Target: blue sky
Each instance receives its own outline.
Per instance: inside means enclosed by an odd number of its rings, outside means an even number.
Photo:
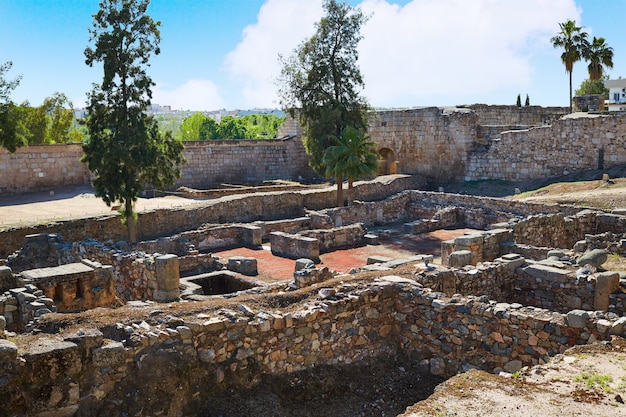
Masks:
[[[560,59],[561,51],[554,49],[548,40],[558,31],[558,23],[573,18],[593,36],[603,36],[614,49],[614,69],[608,72],[613,78],[626,77],[626,30],[622,20],[626,17],[626,0],[350,0],[350,4],[360,7],[372,17],[363,28],[359,64],[366,83],[364,94],[375,107],[402,107],[482,103],[491,104],[514,104],[518,94],[529,95],[531,104],[567,106],[568,79]],[[148,13],[161,23],[161,54],[152,58],[148,72],[156,83],[152,102],[182,110],[247,109],[279,106],[274,81],[279,74],[278,54],[288,55],[302,41],[313,33],[313,23],[322,16],[321,0],[152,0]],[[9,78],[22,74],[22,81],[12,95],[13,101],[38,105],[55,92],[65,93],[78,108],[84,106],[85,94],[102,76],[102,69],[85,66],[83,52],[88,43],[88,29],[98,8],[98,0],[0,0],[0,62],[14,61]],[[574,88],[587,76],[586,63],[580,62],[574,66]]]

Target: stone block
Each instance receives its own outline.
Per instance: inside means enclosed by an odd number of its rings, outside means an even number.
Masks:
[[[305,258],[300,258],[295,261],[295,267],[294,272],[299,271],[303,269],[310,269],[315,267],[315,263],[311,259]]]
[[[365,244],[370,245],[378,245],[379,243],[379,238],[377,235],[370,233],[368,233],[363,236],[364,242]]]
[[[16,345],[12,342],[4,339],[0,339],[0,363],[11,363],[17,360],[18,349]]]
[[[609,300],[609,295],[619,288],[619,273],[615,272],[605,272],[596,274],[596,283],[594,297],[594,309],[597,311],[607,311],[610,303]]]
[[[603,249],[595,249],[586,253],[579,258],[577,262],[580,266],[590,265],[597,268],[603,264],[608,258],[608,252]]]
[[[92,353],[92,362],[94,366],[101,367],[112,367],[120,364],[125,361],[125,351],[124,346],[121,342],[109,341],[110,342],[101,347],[94,349]]]
[[[231,271],[240,273],[244,275],[253,276],[259,275],[258,274],[257,260],[251,257],[233,256],[228,259],[227,264],[227,269]]]
[[[570,327],[577,328],[583,328],[586,326],[586,322],[589,318],[589,313],[584,310],[572,310],[566,314],[567,323]]]
[[[560,283],[564,283],[568,281],[571,277],[571,272],[565,269],[556,268],[554,267],[536,263],[534,264],[528,265],[522,268],[522,271],[530,276],[544,281]]]
[[[448,265],[451,267],[458,267],[456,268],[462,267],[466,265],[470,265],[472,261],[472,252],[468,250],[460,250],[451,253],[448,260]]]
[[[372,255],[374,256],[369,256],[367,259],[367,265],[389,262],[393,260],[393,258],[385,257],[386,256]]]
[[[156,272],[156,277],[158,288],[161,291],[168,292],[177,291],[180,285],[179,265],[178,256],[171,254],[167,254],[155,258]]]

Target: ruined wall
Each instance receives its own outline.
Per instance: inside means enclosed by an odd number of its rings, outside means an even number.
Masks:
[[[487,152],[469,154],[465,180],[491,179],[514,180],[524,180],[557,176],[583,170],[595,169],[601,166],[607,168],[626,163],[626,115],[612,115],[610,116],[589,116],[563,119],[553,122],[551,126],[537,127],[526,130],[502,132],[499,140],[493,141]]]
[[[440,181],[463,178],[467,156],[473,150],[473,143],[476,139],[477,117],[472,111],[455,110],[451,112],[436,107],[429,107],[419,109],[379,111],[370,117],[370,127],[368,133],[376,144],[379,151],[383,148],[388,148],[394,151],[398,162],[396,168],[398,173],[422,174]]]
[[[154,239],[200,228],[203,224],[217,224],[243,222],[252,222],[260,220],[274,220],[300,217],[304,215],[306,209],[321,209],[334,206],[336,202],[336,187],[302,191],[267,193],[233,196],[228,199],[206,201],[203,205],[169,210],[161,209],[139,214],[138,235],[140,240]],[[126,229],[121,223],[118,213],[106,216],[45,224],[21,228],[0,229],[0,257],[5,257],[22,247],[26,235],[41,233],[58,233],[68,242],[79,241],[88,236],[101,241],[111,240],[115,242],[128,239]],[[379,177],[374,181],[365,183],[357,182],[353,190],[354,198],[365,201],[382,199],[406,189],[418,188],[424,182],[422,177],[394,176],[392,177]]]
[[[10,195],[66,186],[88,184],[90,176],[86,166],[79,161],[83,153],[81,144],[71,144],[67,145],[36,145],[19,148],[13,155],[0,146],[0,195]]]
[[[562,116],[569,113],[569,107],[559,107],[525,106],[521,107],[501,105],[474,104],[469,106],[462,106],[473,110],[478,117],[478,123],[481,125],[515,125],[538,126],[551,124]]]
[[[210,188],[223,183],[259,182],[264,180],[309,178],[315,175],[308,165],[308,157],[300,140],[292,139],[285,140],[275,139],[273,140],[241,140],[203,141],[185,142],[185,155],[187,162],[182,168],[182,178],[176,182],[176,186],[186,186],[196,188]]]
[[[470,366],[491,370],[497,367],[520,370],[521,366],[543,363],[570,346],[608,338],[615,324],[601,313],[576,311],[560,314],[538,308],[486,301],[473,297],[445,297],[412,281],[390,276],[373,283],[337,286],[323,295],[317,295],[295,312],[256,311],[242,305],[238,310],[224,309],[183,319],[169,316],[164,320],[113,326],[102,330],[84,329],[78,333],[65,335],[63,341],[48,339],[28,343],[19,351],[14,343],[0,339],[0,374],[4,381],[0,388],[0,402],[15,414],[34,415],[55,410],[64,415],[116,416],[127,415],[201,415],[213,395],[248,384],[260,374],[283,374],[321,365],[338,365],[362,362],[403,352],[433,374],[450,376]]]

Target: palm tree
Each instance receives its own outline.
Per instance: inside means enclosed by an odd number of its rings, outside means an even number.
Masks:
[[[570,114],[572,111],[572,75],[574,63],[581,60],[583,50],[588,43],[587,38],[587,33],[582,31],[582,27],[576,26],[576,22],[569,19],[566,23],[559,23],[561,31],[550,40],[555,48],[562,47],[564,51],[561,57],[562,62],[565,66],[566,71],[569,75],[569,104]]]
[[[363,178],[374,175],[378,172],[378,166],[379,156],[374,147],[375,143],[371,142],[369,136],[365,135],[358,129],[348,126],[342,132],[340,137],[332,136],[337,145],[330,146],[326,149],[323,155],[322,161],[326,168],[325,174],[327,178],[332,177],[336,179],[337,185],[337,196],[338,206],[343,206],[343,178],[347,176],[350,190],[354,181]]]
[[[589,62],[588,67],[589,76],[588,93],[590,95],[590,89],[593,82],[601,79],[604,74],[604,67],[611,69],[613,66],[613,61],[612,61],[614,53],[612,48],[607,45],[603,37],[598,38],[594,36],[592,43],[587,43],[583,52],[584,59]]]

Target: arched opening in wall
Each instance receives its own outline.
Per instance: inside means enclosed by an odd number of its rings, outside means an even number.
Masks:
[[[397,155],[392,149],[388,148],[382,148],[378,150],[380,156],[379,163],[379,175],[385,175],[396,174],[398,170],[398,166]]]

